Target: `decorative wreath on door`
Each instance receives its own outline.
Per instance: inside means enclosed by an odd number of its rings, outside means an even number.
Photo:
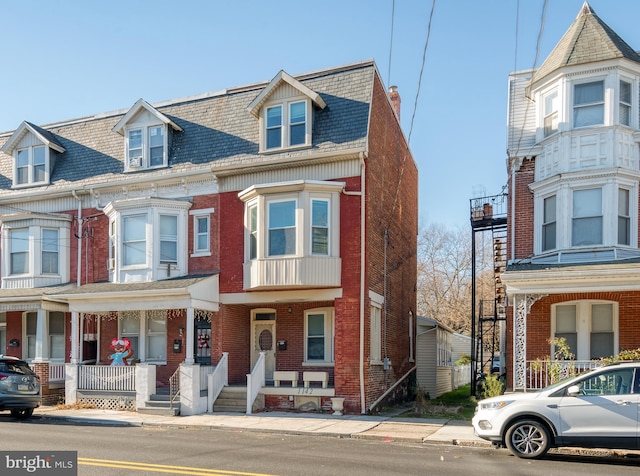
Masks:
[[[201,349],[209,348],[210,347],[209,343],[210,339],[210,336],[206,334],[202,334],[198,335],[198,347]]]

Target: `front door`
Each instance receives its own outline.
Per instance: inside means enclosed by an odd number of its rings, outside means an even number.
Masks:
[[[194,359],[195,363],[202,365],[211,365],[211,324],[209,321],[205,320],[196,319],[194,324],[195,330],[195,352]]]
[[[257,311],[253,313],[252,324],[251,368],[253,368],[261,352],[265,352],[265,380],[269,381],[273,381],[273,375],[276,365],[275,351],[276,345],[276,314],[272,311]]]

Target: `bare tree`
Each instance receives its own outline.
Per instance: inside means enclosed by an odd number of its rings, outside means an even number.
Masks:
[[[472,235],[470,227],[448,228],[440,224],[429,224],[420,231],[418,238],[417,305],[419,315],[434,318],[456,331],[467,335],[471,334],[472,255],[471,245]],[[491,296],[493,292],[493,275],[486,271],[491,268],[491,242],[484,244],[481,239],[476,245],[476,276],[476,299],[481,300],[485,294]],[[488,260],[482,259],[486,253]]]

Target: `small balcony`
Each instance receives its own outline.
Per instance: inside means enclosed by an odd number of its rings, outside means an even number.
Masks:
[[[341,286],[341,257],[325,257],[307,256],[305,257],[290,257],[259,259],[252,260],[244,263],[244,289],[249,290],[255,290],[279,288],[337,287]]]

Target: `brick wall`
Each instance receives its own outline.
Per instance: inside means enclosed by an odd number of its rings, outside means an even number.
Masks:
[[[515,221],[510,211],[508,215],[508,236],[507,243],[511,243],[511,236],[515,231],[515,257],[511,257],[512,251],[511,246],[507,246],[507,260],[525,258],[533,253],[534,245],[533,241],[534,231],[534,205],[533,194],[528,187],[534,180],[535,160],[525,160],[519,169],[515,174]],[[509,183],[508,210],[512,211],[513,189],[513,178],[509,170]]]

